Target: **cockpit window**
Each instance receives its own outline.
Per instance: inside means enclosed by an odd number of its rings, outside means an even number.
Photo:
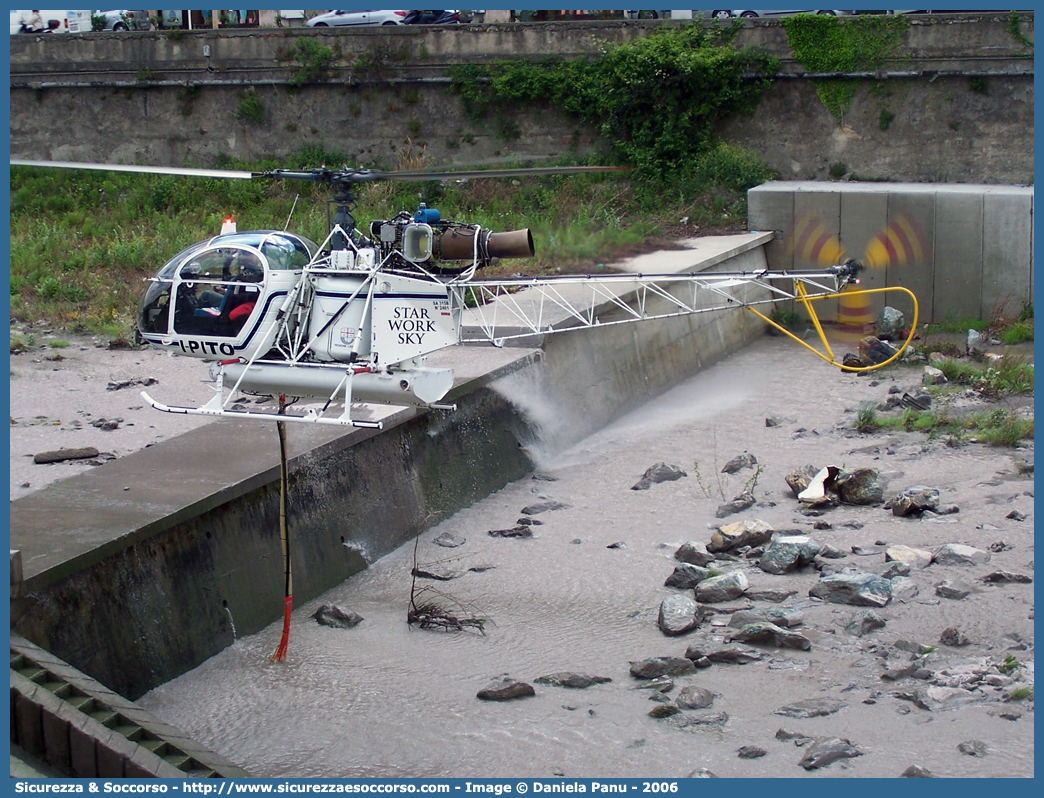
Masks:
[[[318,247],[307,238],[279,231],[253,231],[224,236],[220,238],[221,243],[247,245],[260,250],[269,262],[270,268],[277,270],[299,270],[310,261]]]

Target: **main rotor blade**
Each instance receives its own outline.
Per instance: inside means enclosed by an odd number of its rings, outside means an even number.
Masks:
[[[551,175],[629,171],[629,167],[615,166],[563,166],[561,167],[521,167],[501,169],[477,170],[414,170],[391,172],[368,170],[360,174],[359,182],[365,182],[382,180],[417,181],[448,179],[465,179],[544,176]]]
[[[105,164],[53,161],[46,161],[11,159],[9,163],[13,166],[22,166],[52,168],[77,169],[184,176],[191,176],[230,179],[249,179],[266,175],[263,173],[243,171],[166,167],[117,164]]]

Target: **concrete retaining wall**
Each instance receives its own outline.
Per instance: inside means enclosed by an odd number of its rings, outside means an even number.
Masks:
[[[108,688],[73,668],[50,653],[17,636],[12,636],[10,681],[11,743],[65,775],[83,778],[168,778],[247,777],[248,773],[222,757],[199,746],[187,734],[140,709]]]
[[[446,86],[448,65],[511,58],[595,56],[602,47],[649,34],[660,22],[614,21],[349,30],[269,29],[11,37],[11,155],[18,158],[209,166],[221,155],[249,160],[286,157],[308,143],[391,168],[408,139],[437,163],[467,164],[500,156],[575,157],[606,146],[596,132],[544,106],[502,109],[477,122],[467,120],[458,97]],[[780,79],[767,91],[757,112],[724,121],[722,135],[752,148],[786,179],[824,179],[832,164],[844,163],[853,174],[875,179],[991,183],[1030,183],[1033,179],[1033,49],[1017,41],[1008,30],[1008,11],[912,19],[903,51],[881,70],[882,80],[866,80],[841,125],[825,109],[794,57],[778,20],[746,21],[735,42],[777,55],[792,78]],[[302,61],[289,56],[302,38],[329,45],[337,55],[323,79],[292,91],[287,83],[302,70]],[[255,90],[265,112],[259,124],[236,116],[248,87]]]
[[[765,248],[771,269],[805,268],[834,262],[834,256],[859,258],[869,267],[861,276],[862,287],[904,286],[917,295],[922,322],[942,321],[948,318],[991,318],[999,314],[1016,315],[1033,297],[1033,188],[1012,186],[791,182],[780,181],[759,186],[748,192],[749,228],[781,231],[781,236]],[[879,294],[870,300],[873,316],[890,300]]]

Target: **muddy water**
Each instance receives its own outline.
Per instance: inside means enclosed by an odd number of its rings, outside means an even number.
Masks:
[[[772,576],[741,560],[753,588],[795,589],[785,606],[803,608],[810,652],[763,648],[764,660],[746,665],[718,665],[675,681],[715,691],[713,707],[685,714],[725,713],[725,723],[690,732],[647,715],[655,705],[629,674],[629,662],[653,656],[682,656],[688,644],[723,645],[727,613],[682,638],[667,638],[656,627],[658,604],[673,591],[662,584],[673,569],[673,552],[686,539],[707,540],[717,505],[739,492],[755,472],[722,475],[722,464],[747,449],[763,466],[754,489],[760,504],[736,518],[763,518],[778,528],[800,528],[844,551],[881,541],[926,547],[954,541],[984,547],[1001,538],[1009,545],[988,566],[1032,574],[1032,479],[1015,475],[1010,452],[973,446],[954,451],[918,435],[854,436],[849,411],[864,400],[883,398],[890,384],[913,384],[920,372],[902,371],[876,378],[841,374],[768,337],[559,454],[534,445],[540,472],[556,481],[524,479],[465,510],[420,537],[417,560],[463,571],[458,579],[433,583],[446,606],[490,618],[485,634],[423,631],[406,626],[413,544],[397,549],[348,582],[294,611],[288,662],[270,665],[282,624],[241,640],[199,668],[141,698],[140,704],[259,776],[680,777],[704,766],[720,776],[793,777],[897,777],[908,765],[922,765],[942,776],[1033,776],[1033,711],[1022,702],[1018,720],[1002,719],[1001,691],[987,688],[957,708],[926,711],[890,693],[925,685],[882,682],[883,645],[904,638],[935,645],[942,629],[956,624],[973,640],[965,649],[941,649],[928,657],[932,670],[999,661],[1014,652],[1032,677],[1032,585],[983,588],[962,602],[936,598],[932,586],[946,577],[973,580],[986,569],[933,566],[912,575],[920,594],[880,610],[888,626],[860,639],[842,630],[856,608],[813,602],[807,596],[818,575]],[[782,476],[805,463],[878,467],[896,490],[922,482],[935,486],[962,512],[933,522],[898,519],[880,508],[840,507],[820,519],[802,516]],[[501,703],[479,701],[475,693],[502,673],[524,680],[565,669],[613,679],[581,691],[536,684],[536,697]],[[805,750],[773,737],[780,727],[813,736],[847,737],[865,754],[809,773],[797,765]],[[486,531],[512,527],[524,506],[545,498],[571,506],[540,514],[533,539],[493,539]],[[840,699],[846,706],[830,717],[792,720],[772,713],[786,703],[819,696]],[[320,627],[309,617],[324,602],[356,611],[366,620],[352,631]],[[629,488],[658,460],[682,466],[689,477],[640,491]],[[532,394],[521,397],[549,427],[575,409],[542,407]],[[962,755],[955,746],[968,738],[987,743],[985,758]],[[880,571],[884,555],[852,556],[841,563]],[[468,540],[458,549],[438,548],[431,540],[446,531]],[[736,750],[748,744],[768,750],[759,760],[738,759]],[[1004,518],[1013,508],[1031,517],[1021,524]],[[780,427],[765,427],[769,415],[786,417]],[[832,528],[812,531],[815,520],[827,521]]]

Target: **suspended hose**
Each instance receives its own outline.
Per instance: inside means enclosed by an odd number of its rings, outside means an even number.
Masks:
[[[280,485],[279,508],[279,526],[284,568],[284,619],[282,635],[276,651],[271,658],[272,662],[285,660],[287,654],[292,608],[292,574],[287,519],[288,470],[287,463],[287,446],[285,420],[277,422],[280,449]],[[280,395],[278,415],[284,415],[287,406],[286,397]]]

